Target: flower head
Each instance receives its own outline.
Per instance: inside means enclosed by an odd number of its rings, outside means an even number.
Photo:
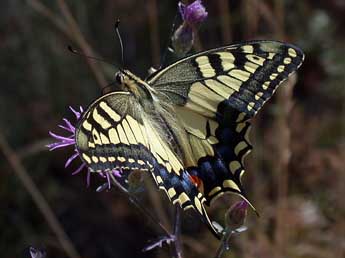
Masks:
[[[79,153],[76,147],[75,137],[76,129],[74,125],[67,119],[63,117],[63,124],[57,125],[66,131],[70,135],[66,136],[59,135],[50,131],[49,134],[57,141],[47,145],[50,151],[57,149],[66,147],[70,146],[74,146],[74,154],[68,158],[65,164],[66,169],[78,156],[79,158]],[[121,171],[114,169],[110,171],[97,173],[100,176],[105,179],[108,187],[110,190],[111,183],[111,179],[110,181],[111,176],[121,177]],[[78,123],[81,117],[83,112],[83,108],[81,107],[77,110],[75,110],[71,107],[69,107],[74,114],[76,119],[76,123]],[[83,162],[76,170],[72,172],[72,175],[75,175],[81,172],[87,165]],[[88,168],[87,179],[87,187],[90,183],[90,178],[91,172]]]
[[[240,227],[244,224],[245,219],[247,215],[248,202],[247,204],[247,202],[242,200],[242,201],[237,202],[229,208],[229,209],[226,213],[225,218],[227,226],[233,230],[234,230]]]
[[[47,145],[50,151],[60,148],[62,148],[71,145],[75,145],[75,128],[69,120],[65,118],[63,118],[63,120],[64,124],[58,126],[63,129],[67,131],[70,135],[66,137],[64,136],[58,135],[50,131],[49,133],[50,135],[51,136],[57,140],[57,142],[50,144]],[[77,122],[79,120],[83,111],[83,107],[80,107],[79,111],[74,110],[72,107],[69,107],[76,117]],[[66,161],[67,166],[72,161],[67,163]]]
[[[204,21],[207,18],[208,14],[205,8],[202,4],[201,0],[197,0],[192,3],[188,5],[182,4],[184,3],[179,2],[179,10],[184,21],[192,25],[197,25]]]
[[[76,128],[75,127],[68,119],[64,118],[63,119],[64,124],[57,125],[61,128],[68,132],[69,134],[68,136],[64,136],[58,135],[50,131],[49,134],[57,141],[53,143],[47,145],[50,151],[57,149],[66,147],[71,145],[75,146],[75,134]],[[75,152],[72,156],[68,158],[65,164],[65,168],[67,168],[72,162],[74,160],[79,156],[79,154],[76,148],[74,148]],[[81,107],[80,106],[79,111],[74,110],[71,106],[70,109],[74,114],[76,118],[77,122],[78,122],[83,112],[83,108]],[[82,171],[82,170],[86,165],[87,164],[83,163],[71,174],[73,175],[77,174]]]
[[[176,54],[181,57],[187,54],[191,49],[194,43],[195,33],[196,29],[200,23],[204,21],[207,17],[208,13],[206,11],[205,7],[202,5],[201,0],[197,0],[192,3],[188,5],[182,4],[184,3],[179,2],[178,7],[179,5],[179,11],[181,15],[183,22],[176,30],[173,34],[172,39],[172,45],[174,49]]]

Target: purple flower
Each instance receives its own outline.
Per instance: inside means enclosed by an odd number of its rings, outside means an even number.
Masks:
[[[200,0],[197,0],[192,3],[188,5],[182,4],[184,3],[179,2],[178,7],[179,5],[179,11],[181,15],[183,22],[177,29],[174,33],[172,37],[172,45],[176,54],[181,57],[186,55],[191,49],[194,43],[195,33],[196,29],[200,23],[206,19],[208,14],[205,9]]]
[[[73,145],[74,147],[74,154],[68,158],[65,164],[66,169],[78,156],[79,158],[79,153],[76,147],[75,143],[75,135],[76,129],[74,125],[67,119],[63,117],[63,124],[57,125],[61,128],[65,130],[70,135],[64,136],[56,134],[50,131],[49,134],[57,141],[53,143],[47,145],[50,151],[61,148],[67,147]],[[106,180],[109,190],[111,186],[111,175],[115,177],[121,177],[121,171],[114,169],[113,170],[96,173]],[[78,112],[71,107],[69,107],[74,114],[76,118],[76,124],[80,119],[83,113],[83,109],[84,108],[80,107]],[[72,172],[72,175],[75,175],[81,172],[87,165],[83,162],[76,170]],[[90,184],[90,179],[91,171],[89,168],[87,171],[87,186],[91,185]]]
[[[184,3],[179,2],[179,10],[184,21],[191,25],[197,25],[204,21],[207,18],[208,14],[206,11],[205,7],[202,5],[201,0],[197,0],[192,3],[188,5],[182,4]]]
[[[31,247],[29,248],[29,252],[31,256],[31,258],[45,258],[46,256],[46,251],[42,249]]]
[[[229,208],[225,215],[225,218],[227,226],[231,229],[234,230],[240,227],[244,224],[247,213],[248,204],[247,202],[242,200],[242,201],[237,202]]]

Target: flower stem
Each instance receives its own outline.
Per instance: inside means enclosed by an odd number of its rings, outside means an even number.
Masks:
[[[0,134],[0,149],[3,154],[12,168],[14,173],[27,191],[40,212],[41,212],[47,223],[55,235],[61,246],[65,251],[67,256],[71,258],[76,258],[81,257],[71,240],[60,223],[57,217],[47,201],[35,183],[32,179],[16,153],[10,146],[5,138],[1,132]]]
[[[153,215],[148,211],[148,209],[141,205],[140,201],[133,195],[128,192],[127,189],[122,186],[115,178],[111,173],[110,175],[109,175],[114,185],[118,187],[129,199],[132,204],[136,206],[139,210],[149,218],[153,224],[157,224],[164,233],[168,236],[172,235],[170,233],[162,223]]]
[[[174,234],[175,238],[174,245],[174,257],[178,258],[182,258],[182,251],[181,232],[181,224],[182,220],[181,207],[178,205],[176,205],[175,207],[175,211],[174,230]]]
[[[215,258],[221,258],[221,257],[224,253],[224,252],[229,250],[230,249],[229,244],[230,237],[232,236],[233,232],[231,229],[227,228],[221,240],[221,243],[216,253]]]

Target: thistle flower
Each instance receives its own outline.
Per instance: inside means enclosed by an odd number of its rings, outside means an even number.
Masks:
[[[208,14],[204,6],[202,5],[201,0],[197,0],[192,3],[188,5],[182,4],[184,3],[179,2],[178,7],[179,5],[179,11],[182,18],[183,22],[177,29],[174,33],[172,37],[172,45],[177,55],[182,56],[189,52],[192,47],[194,43],[195,33],[196,28],[207,18]]]
[[[59,135],[50,131],[49,134],[57,141],[47,145],[50,151],[61,148],[64,148],[70,146],[74,146],[74,154],[68,158],[65,164],[66,169],[75,159],[79,157],[79,153],[76,147],[75,143],[75,137],[76,129],[74,125],[67,119],[63,117],[63,124],[57,125],[61,128],[68,132],[70,135],[66,136]],[[106,184],[110,190],[111,185],[110,174],[116,177],[121,177],[121,171],[114,169],[109,172],[101,172],[97,174],[106,180]],[[83,108],[81,107],[77,110],[75,110],[71,107],[68,108],[74,113],[76,120],[76,125],[80,119],[83,112]],[[83,161],[76,170],[72,172],[72,175],[75,175],[81,172],[85,167],[86,169],[86,165]],[[87,168],[87,178],[86,176],[87,186],[91,185],[90,184],[90,179],[91,171]]]
[[[201,0],[197,0],[192,3],[188,5],[182,4],[184,3],[179,2],[179,10],[183,20],[184,21],[191,25],[197,25],[204,21],[207,18],[208,14],[205,8],[202,4]]]

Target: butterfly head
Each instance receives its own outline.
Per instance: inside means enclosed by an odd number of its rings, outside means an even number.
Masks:
[[[125,75],[121,70],[115,73],[115,79],[116,83],[119,83],[117,84],[122,85],[124,83],[125,77]]]
[[[115,75],[115,80],[116,82],[119,86],[121,90],[126,91],[133,93],[133,95],[140,99],[147,98],[152,98],[152,94],[155,90],[147,84],[149,83],[147,83],[129,71],[130,70],[120,69]]]

